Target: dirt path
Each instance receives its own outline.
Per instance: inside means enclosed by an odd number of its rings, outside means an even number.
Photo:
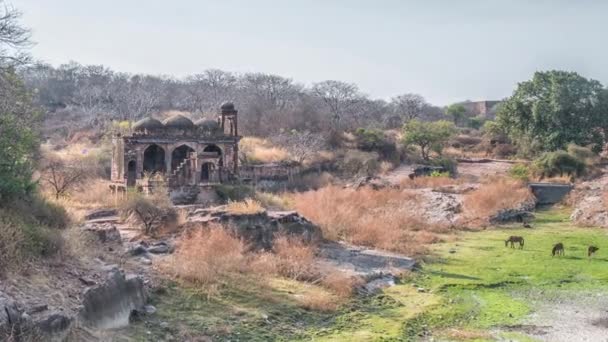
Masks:
[[[536,312],[531,315],[522,327],[523,332],[532,337],[544,341],[559,342],[608,341],[608,293],[590,293],[583,295],[579,295],[575,298],[556,298],[544,303],[539,303]]]

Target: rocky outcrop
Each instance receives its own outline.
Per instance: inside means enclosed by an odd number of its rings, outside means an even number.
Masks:
[[[530,183],[529,186],[532,192],[536,198],[539,205],[555,204],[559,202],[571,191],[573,187],[571,184],[551,183]]]
[[[124,327],[129,324],[129,318],[134,311],[143,310],[146,303],[146,295],[142,278],[134,275],[125,275],[117,269],[111,271],[108,280],[103,284],[99,286],[87,289],[83,297],[83,306],[80,312],[79,317],[80,322],[87,327],[97,329],[111,329]]]
[[[82,227],[83,230],[90,232],[98,238],[100,242],[105,243],[121,243],[121,235],[115,224],[109,223],[98,223],[86,222]]]
[[[296,236],[307,242],[314,242],[319,241],[322,237],[320,228],[305,218],[294,211],[264,211],[253,214],[230,213],[224,206],[208,209],[197,209],[189,213],[184,227],[188,229],[194,229],[204,227],[211,223],[219,223],[231,227],[237,235],[245,239],[254,249],[271,249],[274,237],[278,234],[283,234],[291,236]]]
[[[574,209],[571,215],[571,220],[576,224],[588,226],[593,226],[608,227],[608,206],[606,194],[608,190],[608,174],[597,179],[577,185],[572,194],[572,201]]]
[[[531,221],[534,217],[533,213],[532,213],[536,206],[536,202],[534,200],[530,200],[523,203],[519,206],[515,208],[509,208],[500,210],[499,212],[492,216],[489,220],[491,224],[500,224],[512,222],[527,222]]]

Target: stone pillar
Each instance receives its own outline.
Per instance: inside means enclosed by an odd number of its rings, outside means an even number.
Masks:
[[[165,160],[166,176],[170,176],[172,173],[172,147],[171,145],[163,145],[165,146],[161,146],[165,151]]]

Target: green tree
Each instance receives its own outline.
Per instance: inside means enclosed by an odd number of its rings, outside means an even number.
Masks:
[[[425,122],[417,120],[413,120],[404,125],[403,142],[406,146],[415,145],[419,147],[421,151],[422,158],[425,160],[430,160],[430,152],[433,151],[440,154],[445,144],[455,133],[455,128],[453,123],[443,120],[432,122]]]
[[[456,126],[465,116],[466,112],[466,108],[461,104],[450,104],[446,109],[446,115],[451,116],[454,123]]]
[[[574,72],[558,71],[547,71],[545,72],[536,72],[531,80],[520,83],[511,97],[506,100],[499,108],[497,114],[497,123],[520,147],[524,145],[533,146],[540,150],[551,151],[565,148],[570,142],[583,146],[592,145],[595,151],[601,150],[605,139],[602,133],[607,124],[608,104],[608,94],[599,81],[587,79]]]
[[[29,58],[21,49],[29,45],[29,31],[21,27],[18,22],[20,13],[8,6],[0,7],[0,205],[8,203],[7,199],[28,193],[35,187],[32,181],[33,163],[39,145],[37,129],[40,116],[33,106],[31,97],[20,78],[14,69],[27,62]]]

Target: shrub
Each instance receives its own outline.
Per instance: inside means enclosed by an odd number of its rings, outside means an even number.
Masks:
[[[142,225],[144,234],[155,236],[161,228],[177,221],[177,213],[165,196],[157,195],[147,197],[140,195],[135,195],[123,204],[121,209],[123,217],[128,218]]]
[[[506,158],[514,155],[518,152],[517,151],[516,147],[511,144],[505,143],[501,144],[497,144],[493,149],[493,153],[495,157],[502,158]]]
[[[216,185],[214,188],[220,200],[224,203],[228,203],[232,201],[243,201],[248,198],[251,198],[255,196],[255,190],[251,186],[240,184],[232,185],[224,184]]]
[[[432,122],[424,122],[417,120],[412,120],[404,126],[403,137],[403,143],[406,145],[414,145],[420,148],[421,155],[424,160],[429,160],[431,151],[441,155],[443,147],[456,132],[454,124],[444,120]]]
[[[377,152],[385,159],[395,160],[398,157],[395,143],[386,137],[383,131],[375,129],[358,128],[354,133],[357,147],[358,149],[369,152]]]
[[[228,203],[226,208],[230,212],[234,214],[255,214],[264,212],[265,210],[259,201],[248,198],[243,201],[237,202],[232,201]]]
[[[593,165],[598,155],[592,151],[592,149],[574,144],[570,143],[567,147],[568,154],[572,156],[578,160],[583,162],[588,165]]]
[[[485,221],[503,209],[508,209],[515,208],[528,201],[532,200],[533,196],[529,189],[523,182],[505,178],[492,178],[487,180],[477,189],[465,195],[463,203],[465,215],[468,219]]]
[[[277,258],[277,265],[279,274],[292,279],[299,280],[304,280],[313,278],[316,274],[314,263],[315,250],[313,246],[293,237],[279,236],[274,239],[273,248]]]
[[[569,176],[579,176],[583,174],[586,168],[585,162],[578,159],[565,151],[556,151],[552,152],[547,152],[542,155],[538,159],[534,161],[535,172],[539,175],[541,179],[546,177],[563,176],[565,174]]]
[[[457,161],[451,158],[447,157],[438,157],[440,158],[435,158],[431,160],[430,160],[429,164],[432,166],[436,166],[443,167],[451,176],[455,176],[457,173],[457,165],[458,165]]]
[[[341,161],[339,167],[340,171],[347,175],[370,176],[376,174],[379,168],[379,155],[375,152],[366,152],[355,150],[348,150]]]
[[[62,236],[55,230],[41,224],[39,220],[32,216],[26,207],[15,207],[0,209],[0,275],[11,269],[17,269],[25,262],[31,259],[39,257],[49,257],[54,255],[61,251],[63,244]]]
[[[217,292],[221,284],[234,273],[244,272],[247,260],[245,255],[246,247],[245,243],[230,232],[227,228],[220,225],[213,225],[206,229],[199,229],[188,234],[181,239],[175,252],[168,264],[170,272],[179,278],[199,285],[210,294]]]
[[[517,164],[515,165],[509,169],[509,175],[513,178],[517,180],[524,181],[528,181],[530,174],[530,170],[528,166],[523,164]]]

